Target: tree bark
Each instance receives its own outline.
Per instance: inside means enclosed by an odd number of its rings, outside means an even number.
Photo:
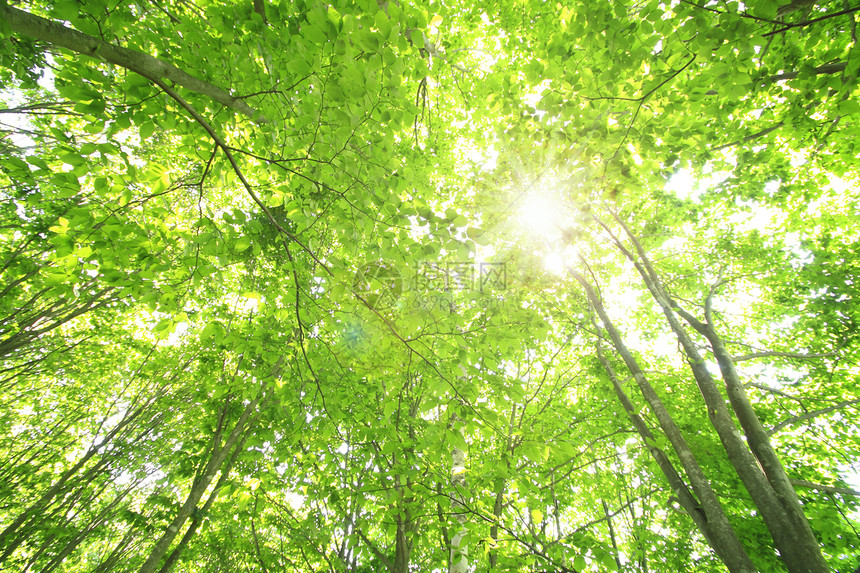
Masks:
[[[204,517],[217,497],[219,491],[227,480],[229,473],[233,466],[239,454],[243,449],[245,441],[247,437],[247,432],[244,432],[238,444],[234,449],[229,461],[222,467],[218,481],[200,511],[194,511],[192,521],[179,543],[170,554],[158,573],[169,573],[175,565],[181,555],[187,547],[193,537],[195,536]]]
[[[465,470],[465,452],[455,446],[452,450],[452,477],[451,481],[454,491],[452,505],[455,512],[455,518],[461,527],[451,540],[449,573],[469,573],[468,548],[464,541],[464,537],[467,532],[465,525],[467,520],[465,504],[465,491],[466,487]]]
[[[609,531],[611,543],[614,551],[614,557],[618,571],[624,570],[619,557],[619,553],[614,529],[612,521],[612,516],[609,511],[605,500],[601,500]]]
[[[507,485],[505,478],[499,477],[494,481],[494,489],[495,493],[493,511],[494,521],[490,530],[490,537],[493,541],[494,546],[489,550],[489,571],[496,569],[498,558],[496,546],[498,540],[499,526],[504,507],[504,496]],[[508,421],[508,431],[505,439],[504,454],[512,453],[513,447],[513,434],[515,425],[515,421],[518,408],[516,404],[512,404],[511,410]],[[504,460],[507,470],[510,470],[510,461],[506,456]]]
[[[245,430],[245,424],[262,399],[262,395],[246,406],[224,444],[213,452],[200,477],[193,485],[184,503],[175,517],[154,546],[138,573],[155,573],[162,559],[180,530],[196,508],[199,501],[214,478],[219,469],[224,463],[228,455]]]
[[[768,439],[739,382],[730,356],[717,336],[710,340],[726,384],[730,402],[746,434],[747,442],[743,439],[716,384],[689,333],[683,328],[676,313],[679,307],[667,293],[641,244],[619,217],[614,215],[616,222],[621,226],[633,245],[636,253],[631,253],[603,222],[599,222],[625,257],[633,263],[653,298],[662,310],[669,325],[683,349],[685,357],[706,405],[709,418],[719,437],[731,463],[746,488],[769,530],[782,559],[790,573],[823,573],[829,571],[818,544],[780,462],[770,446]],[[792,491],[786,491],[786,484]]]
[[[259,123],[266,123],[266,119],[242,100],[234,97],[221,88],[199,79],[168,63],[144,53],[117,46],[67,27],[62,24],[7,6],[5,2],[0,5],[0,13],[8,23],[13,32],[80,54],[101,59],[106,62],[125,68],[149,79],[156,78],[169,81],[214,100],[247,116]]]
[[[743,387],[733,361],[722,340],[715,331],[710,310],[710,302],[706,303],[707,324],[703,324],[672,301],[678,311],[693,327],[707,338],[717,360],[725,385],[730,404],[738,419],[747,438],[747,442],[788,517],[793,523],[793,534],[797,539],[798,543],[806,546],[807,559],[813,562],[817,556],[822,567],[827,567],[809,523],[802,510],[799,499],[788,477],[769,440],[769,436],[755,412]]]
[[[589,300],[609,333],[615,347],[622,357],[677,455],[691,484],[692,492],[665,453],[656,446],[654,435],[639,415],[623,388],[609,361],[603,354],[598,339],[597,354],[623,407],[657,463],[682,507],[691,518],[719,557],[733,573],[753,573],[755,568],[730,523],[714,491],[683,436],[636,361],[629,351],[606,313],[596,292],[583,276],[571,271],[586,291]]]

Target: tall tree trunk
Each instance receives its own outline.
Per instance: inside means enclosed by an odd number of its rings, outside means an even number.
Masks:
[[[611,541],[614,553],[614,557],[618,570],[621,571],[623,567],[619,557],[619,553],[614,529],[612,521],[612,515],[609,510],[605,500],[601,500],[609,531]]]
[[[584,276],[571,270],[571,274],[582,286],[592,307],[601,320],[617,352],[622,358],[663,431],[675,451],[690,482],[689,488],[666,454],[657,447],[652,432],[641,418],[624,390],[609,361],[603,354],[598,339],[597,354],[624,409],[669,483],[675,496],[714,550],[730,571],[740,573],[752,573],[755,568],[732,527],[713,489],[680,430],[621,337],[605,310],[598,294]]]
[[[393,564],[393,573],[408,573],[409,567],[411,548],[411,543],[407,535],[407,533],[410,528],[410,513],[407,509],[403,517],[397,516],[397,524],[395,542],[395,554]]]
[[[128,530],[121,540],[116,545],[109,555],[93,570],[93,573],[107,573],[113,570],[114,566],[119,562],[121,557],[131,544],[140,531],[140,530],[135,524],[131,524]]]
[[[187,547],[191,540],[195,535],[206,514],[217,497],[219,491],[226,481],[233,466],[236,460],[243,449],[248,432],[244,431],[238,444],[234,449],[229,461],[222,467],[219,479],[200,511],[194,511],[192,521],[176,548],[172,551],[159,571],[159,573],[167,573],[172,570],[182,553]]]
[[[408,573],[412,547],[412,535],[417,529],[417,521],[410,507],[414,500],[411,494],[411,480],[407,479],[404,487],[401,476],[395,476],[395,484],[397,492],[399,511],[396,519],[395,546],[394,558],[392,564],[392,573]]]
[[[491,547],[489,554],[489,571],[494,570],[497,565],[498,558],[496,546],[498,540],[499,526],[504,507],[504,496],[507,485],[507,479],[500,477],[495,479],[494,486],[495,496],[494,501],[493,512],[494,520],[490,532],[490,536],[493,541],[493,547]],[[510,415],[509,415],[507,436],[505,437],[504,454],[509,454],[513,449],[513,435],[518,408],[516,404],[512,404]],[[504,459],[507,470],[510,470],[510,458],[506,455]]]
[[[175,517],[158,540],[141,568],[139,573],[155,573],[162,559],[169,549],[171,544],[196,508],[199,501],[224,463],[233,447],[245,430],[245,425],[251,415],[255,410],[263,397],[262,390],[260,397],[247,405],[222,447],[214,450],[200,477],[193,485],[184,503]]]
[[[668,294],[639,241],[619,217],[615,216],[634,246],[636,253],[630,252],[605,224],[601,223],[622,253],[633,263],[654,299],[658,304],[682,347],[692,373],[706,404],[709,417],[738,475],[744,484],[770,532],[775,545],[790,573],[823,573],[829,570],[818,543],[804,514],[787,476],[753,410],[739,381],[731,359],[712,327],[701,325],[705,335],[711,343],[727,388],[730,400],[744,430],[747,440],[743,439],[716,384],[690,335],[682,326],[675,310],[681,308]]]
[[[794,523],[797,530],[802,532],[804,537],[815,539],[804,513],[798,497],[783,466],[771,444],[767,433],[751,404],[734,365],[734,361],[714,327],[709,296],[706,305],[706,323],[702,323],[679,307],[674,301],[670,301],[685,320],[708,339],[718,363],[726,388],[730,404],[740,423],[752,451],[782,505]]]
[[[452,477],[451,481],[454,490],[452,504],[455,514],[455,518],[460,527],[451,540],[449,573],[468,573],[469,569],[468,554],[468,547],[463,540],[467,532],[465,525],[467,518],[465,504],[466,481],[465,476],[465,452],[455,446],[452,450]]]

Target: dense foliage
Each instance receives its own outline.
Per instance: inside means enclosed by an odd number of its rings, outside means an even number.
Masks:
[[[848,572],[857,567],[860,363],[860,239],[857,15],[860,9],[841,1],[603,0],[595,3],[509,2],[109,0],[0,2],[0,407],[0,568],[11,571],[390,571],[733,571]]]

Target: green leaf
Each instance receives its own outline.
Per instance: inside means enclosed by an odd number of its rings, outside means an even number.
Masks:
[[[240,236],[236,241],[234,247],[237,252],[242,252],[246,250],[250,247],[251,243],[251,238],[247,236]]]
[[[389,36],[391,28],[391,21],[388,15],[382,10],[376,12],[374,19],[375,25],[378,30],[380,34],[383,38],[387,38]]]
[[[218,321],[213,321],[206,324],[206,325],[201,332],[200,338],[203,343],[222,343],[226,333],[223,325]]]
[[[145,140],[150,138],[156,130],[156,126],[154,122],[145,122],[139,126],[138,131],[141,140]]]

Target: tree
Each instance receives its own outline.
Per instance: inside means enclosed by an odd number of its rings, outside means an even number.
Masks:
[[[540,3],[266,2],[121,1],[0,3],[0,100],[0,262],[0,417],[6,432],[0,452],[0,560],[8,569],[51,571],[457,571],[850,570],[857,535],[858,396],[856,164],[857,86],[856,9],[838,2],[608,2],[585,6]]]

